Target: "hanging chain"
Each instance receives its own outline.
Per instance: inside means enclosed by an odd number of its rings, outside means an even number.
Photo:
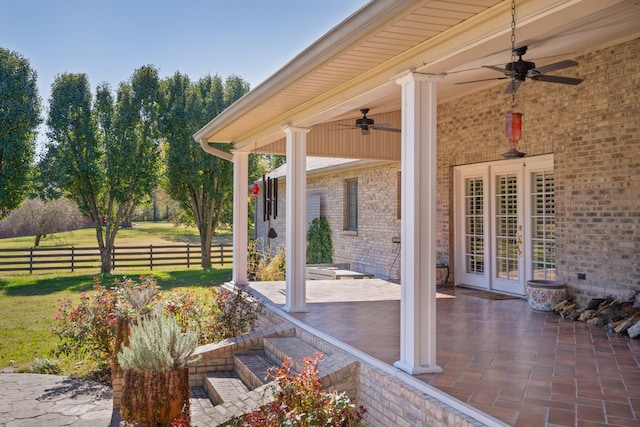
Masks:
[[[511,5],[511,42],[512,46],[511,57],[512,68],[511,72],[512,76],[511,89],[512,100],[512,104],[515,103],[516,81],[514,77],[515,75],[515,64],[516,60],[515,55],[516,57],[515,50],[515,30],[516,26],[515,17],[515,0],[512,0]]]

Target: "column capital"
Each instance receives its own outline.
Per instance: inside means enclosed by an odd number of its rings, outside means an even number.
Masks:
[[[306,134],[312,130],[310,128],[306,128],[294,126],[285,126],[283,129],[286,134],[298,133],[302,133]]]
[[[445,76],[442,74],[430,74],[420,73],[409,71],[408,73],[400,77],[395,80],[399,85],[406,85],[415,81],[427,82],[435,82],[443,78]]]

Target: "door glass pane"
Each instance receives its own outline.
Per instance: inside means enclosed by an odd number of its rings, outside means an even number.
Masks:
[[[465,182],[465,264],[466,272],[470,274],[484,275],[484,240],[483,205],[484,195],[483,193],[484,185],[482,176],[474,178],[467,178]]]
[[[518,259],[521,255],[521,248],[518,239],[519,234],[518,223],[517,188],[517,174],[496,175],[496,267],[497,265],[496,277],[501,279],[519,281]]]
[[[547,171],[535,172],[531,174],[531,212],[532,234],[531,244],[532,256],[532,278],[538,280],[555,280],[555,205],[553,179],[553,170]]]

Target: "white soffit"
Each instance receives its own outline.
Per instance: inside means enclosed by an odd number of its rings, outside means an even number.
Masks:
[[[368,106],[373,114],[400,109],[400,89],[393,81],[398,74],[412,70],[425,73],[445,74],[438,87],[439,99],[444,100],[485,88],[487,85],[455,85],[456,82],[495,77],[490,70],[483,69],[481,65],[503,65],[510,61],[511,0],[442,0],[418,1],[374,0],[340,24],[201,129],[195,136],[197,141],[234,142],[238,150],[249,149],[269,143],[283,136],[282,130],[286,125],[309,126],[322,122],[358,117],[360,108]],[[543,58],[535,63],[539,66],[556,61],[561,56],[575,56],[586,51],[638,37],[640,33],[640,3],[633,0],[521,0],[516,2],[516,41],[518,46],[529,45],[527,59]]]

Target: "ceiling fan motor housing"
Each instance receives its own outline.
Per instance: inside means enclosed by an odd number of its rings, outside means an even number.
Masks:
[[[529,61],[525,61],[520,58],[518,61],[506,64],[505,69],[506,70],[505,75],[516,78],[518,80],[524,81],[529,71],[535,69],[536,66],[535,63]]]
[[[359,127],[367,127],[374,124],[374,120],[366,117],[362,117],[364,118],[358,119],[356,121],[356,126]]]

